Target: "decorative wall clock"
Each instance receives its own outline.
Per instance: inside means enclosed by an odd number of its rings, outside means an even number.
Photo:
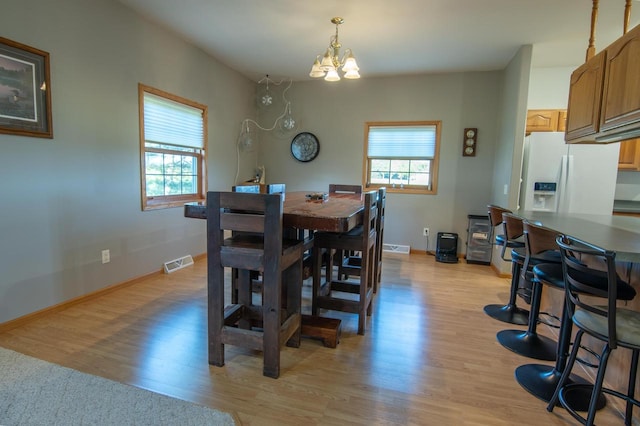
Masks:
[[[478,132],[477,128],[464,128],[463,145],[463,156],[475,156],[476,152],[477,134]]]
[[[296,160],[303,162],[309,162],[316,158],[319,152],[319,142],[316,136],[309,132],[303,132],[296,135],[291,142],[291,153]]]

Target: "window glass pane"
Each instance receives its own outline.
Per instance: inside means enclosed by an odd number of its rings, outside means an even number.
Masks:
[[[188,156],[182,156],[181,158],[181,162],[182,174],[196,174],[197,172],[196,161],[196,157]]]
[[[370,181],[374,184],[385,184],[389,182],[389,173],[387,172],[372,172]]]
[[[375,159],[371,160],[371,169],[374,171],[388,171],[390,168],[390,160],[384,159]]]
[[[164,176],[158,175],[146,174],[146,192],[147,196],[151,197],[160,196],[164,195]]]
[[[397,171],[408,172],[410,164],[410,160],[391,160],[391,170]]]
[[[416,185],[427,186],[429,185],[429,174],[427,173],[412,173],[410,176],[410,182],[408,182],[412,185]]]
[[[182,193],[185,194],[194,193],[196,192],[195,177],[195,176],[188,175],[182,177]]]
[[[411,171],[412,173],[419,172],[428,172],[430,171],[430,167],[431,161],[429,160],[412,160],[411,163]]]
[[[170,176],[165,176],[164,195],[179,195],[182,193],[181,178],[180,176]]]
[[[163,154],[159,153],[154,153],[146,152],[146,158],[145,162],[146,166],[146,174],[162,174],[164,169],[163,164]]]
[[[402,185],[408,184],[408,173],[406,173],[402,171],[397,171],[392,169],[390,173],[390,182],[391,184]]]

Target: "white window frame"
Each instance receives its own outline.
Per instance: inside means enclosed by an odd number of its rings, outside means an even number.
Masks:
[[[142,210],[150,210],[182,206],[188,202],[203,202],[206,197],[206,146],[208,130],[207,106],[163,91],[143,84],[139,84],[139,119],[141,175],[141,190]],[[193,158],[195,163],[194,182],[196,188],[194,192],[183,192],[176,194],[148,195],[147,182],[147,153],[171,156],[179,155]],[[159,98],[171,108],[173,103],[177,112],[181,107],[192,112],[201,113],[202,123],[194,122],[196,132],[189,137],[184,137],[179,134],[171,134],[174,129],[168,122],[160,124],[158,140],[147,140],[146,130],[151,129],[150,124],[145,128],[145,99],[153,99],[154,97]],[[200,131],[202,135],[200,142]],[[192,131],[191,127],[187,131]],[[201,123],[202,127],[198,128]]]
[[[422,194],[437,194],[439,155],[441,132],[441,121],[401,121],[397,122],[366,122],[363,160],[363,186],[368,190],[373,190],[382,187],[386,187],[388,192]],[[388,182],[373,182],[372,173],[372,164],[373,160],[389,160],[390,164],[394,163],[399,164],[394,160],[429,162],[428,173],[428,183],[424,185],[405,183],[393,183],[389,173]],[[427,132],[430,140],[424,142],[420,141],[417,145],[408,143],[401,146],[396,151],[392,145],[396,142],[393,137],[381,145],[387,154],[378,154],[372,151],[376,149],[375,143],[380,144],[370,140],[370,130],[373,134],[377,128],[387,128],[391,130],[395,128],[424,128]],[[410,182],[411,170],[405,172]],[[396,143],[403,145],[403,140],[399,138]],[[414,175],[420,174],[417,171]]]

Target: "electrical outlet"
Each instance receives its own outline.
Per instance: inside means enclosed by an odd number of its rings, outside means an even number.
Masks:
[[[102,250],[102,263],[105,264],[110,262],[110,250],[106,249],[108,250]]]
[[[429,237],[429,229],[430,228],[426,227],[424,228],[423,229],[423,236],[428,237]]]

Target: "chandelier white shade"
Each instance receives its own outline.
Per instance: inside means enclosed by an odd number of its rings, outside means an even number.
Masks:
[[[344,22],[344,19],[340,17],[335,17],[330,20],[336,26],[336,34],[330,37],[330,43],[324,55],[317,55],[309,75],[314,78],[324,77],[325,81],[339,81],[341,78],[337,70],[341,68],[345,79],[356,79],[360,78],[359,69],[351,49],[346,49],[342,58],[340,58],[340,48],[342,47],[338,37],[338,26]]]

